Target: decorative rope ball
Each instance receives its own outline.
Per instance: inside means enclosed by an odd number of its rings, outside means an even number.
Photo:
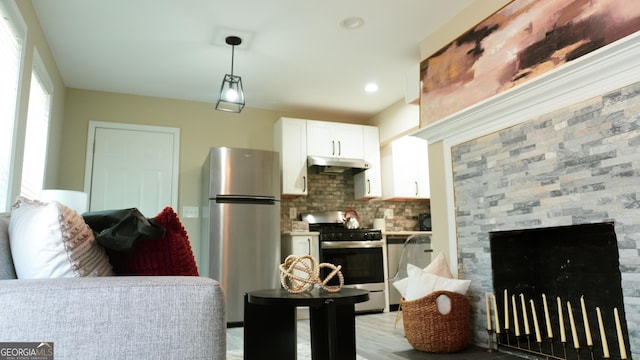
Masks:
[[[329,263],[318,263],[316,259],[310,255],[297,256],[290,255],[285,259],[284,263],[279,265],[281,283],[284,289],[291,293],[301,293],[311,291],[316,284],[329,292],[339,292],[344,284],[344,278],[341,272],[341,265],[337,266]],[[323,281],[320,277],[320,268],[330,268],[332,270]],[[339,285],[331,286],[326,284],[338,275]]]
[[[300,256],[290,255],[285,259],[284,263],[279,266],[281,283],[284,289],[291,293],[298,293],[307,292],[311,290],[317,281],[319,269],[317,265],[317,260],[313,257],[309,255]]]
[[[342,287],[343,287],[344,283],[344,279],[343,275],[341,271],[341,265],[336,265],[328,263],[320,263],[318,266],[318,274],[321,268],[328,268],[332,269],[332,270],[323,281],[318,275],[318,282],[322,288],[329,292],[339,292]],[[333,279],[337,274],[340,285],[330,286],[326,284]]]

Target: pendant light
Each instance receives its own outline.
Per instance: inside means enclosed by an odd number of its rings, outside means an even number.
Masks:
[[[216,106],[216,110],[239,113],[244,108],[245,102],[241,77],[233,74],[234,54],[235,45],[236,46],[242,43],[242,39],[236,36],[228,36],[225,40],[226,44],[231,45],[232,49],[231,74],[225,74],[220,90]]]

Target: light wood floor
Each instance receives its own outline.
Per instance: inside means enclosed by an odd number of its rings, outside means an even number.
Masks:
[[[356,343],[358,359],[375,360],[522,360],[522,358],[502,352],[487,352],[485,348],[476,346],[471,346],[460,352],[452,354],[442,354],[426,353],[414,350],[404,336],[404,331],[401,318],[396,327],[394,327],[397,312],[360,315],[356,316]],[[227,329],[227,359],[242,359],[241,351],[243,347],[243,328],[238,328]],[[300,344],[310,345],[309,320],[299,320],[297,328],[298,338],[298,355],[305,354],[309,359],[310,349],[301,347]]]
[[[396,316],[396,312],[390,312],[388,313],[383,313],[360,315],[356,316],[356,340],[357,354],[369,360],[387,359],[390,360],[406,360],[406,358],[394,354],[394,352],[399,352],[411,350],[411,346],[404,337],[404,332],[401,321],[398,324],[397,328],[394,329],[394,323]],[[227,330],[227,351],[239,350],[243,348],[243,328],[232,328]],[[310,344],[309,320],[299,320],[297,329],[298,335],[298,343]]]

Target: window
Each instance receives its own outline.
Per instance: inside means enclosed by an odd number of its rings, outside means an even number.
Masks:
[[[21,189],[20,194],[28,198],[35,199],[40,198],[41,192],[43,188],[46,160],[46,152],[47,148],[51,101],[51,94],[52,84],[37,52],[34,53],[34,65],[32,73],[29,100],[23,160],[22,171]]]
[[[2,1],[0,5],[0,72],[2,80],[0,84],[0,211],[8,211],[9,203],[10,180],[14,138],[14,131],[16,120],[16,105],[18,98],[19,78],[24,36],[24,26],[18,27],[17,12],[13,3]]]

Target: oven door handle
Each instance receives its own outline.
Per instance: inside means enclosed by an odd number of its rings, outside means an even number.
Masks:
[[[356,248],[382,248],[384,245],[384,241],[381,240],[377,241],[321,241],[321,248],[325,249]]]

